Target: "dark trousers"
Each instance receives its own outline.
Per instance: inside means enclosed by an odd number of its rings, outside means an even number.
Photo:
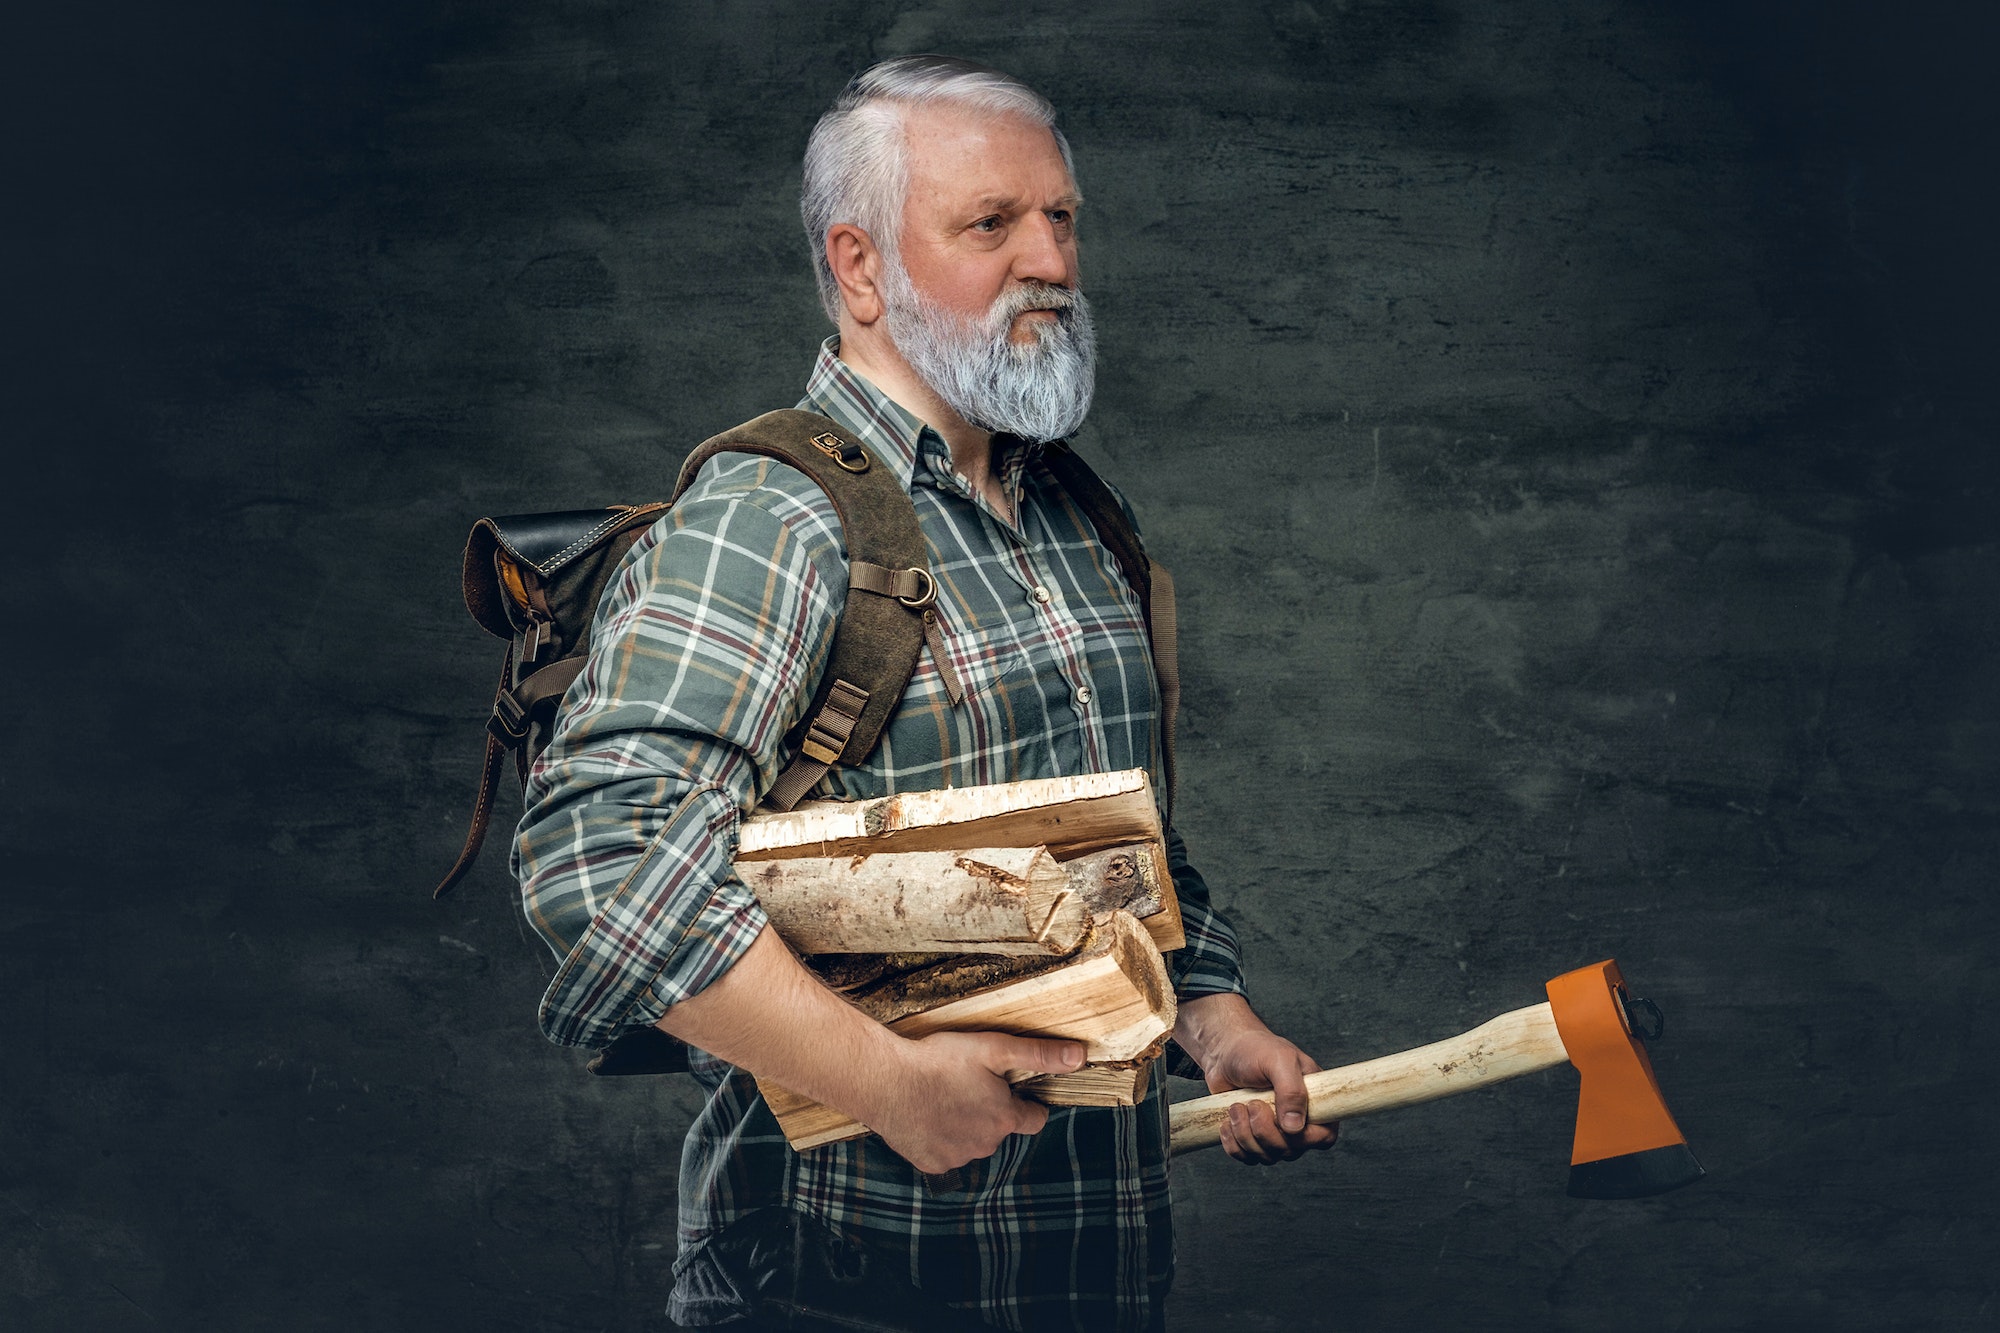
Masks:
[[[887,1257],[848,1241],[814,1219],[789,1209],[773,1208],[745,1215],[703,1247],[712,1273],[751,1309],[748,1321],[737,1320],[712,1327],[739,1333],[982,1333],[992,1326],[942,1304],[908,1283],[906,1259]]]

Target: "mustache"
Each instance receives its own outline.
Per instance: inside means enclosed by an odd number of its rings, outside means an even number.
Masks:
[[[983,332],[992,337],[1005,337],[1015,317],[1031,311],[1046,310],[1058,315],[1059,322],[1069,323],[1082,302],[1081,294],[1071,288],[1044,283],[1027,283],[1003,291],[987,312]]]

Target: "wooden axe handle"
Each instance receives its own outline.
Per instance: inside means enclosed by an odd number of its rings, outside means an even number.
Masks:
[[[1418,1048],[1306,1076],[1311,1122],[1322,1124],[1442,1098],[1565,1063],[1569,1060],[1548,1002],[1498,1016],[1468,1032]],[[1229,1106],[1238,1102],[1274,1099],[1270,1091],[1232,1091],[1178,1103],[1171,1107],[1171,1149],[1176,1154],[1218,1145]]]

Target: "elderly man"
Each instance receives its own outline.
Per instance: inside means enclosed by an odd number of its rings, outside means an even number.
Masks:
[[[1137,1108],[1051,1110],[1013,1095],[1007,1070],[1070,1071],[1082,1061],[1076,1044],[981,1033],[899,1038],[827,991],[782,945],[730,865],[735,829],[788,761],[783,741],[811,700],[848,587],[839,518],[813,481],[763,457],[727,453],[709,461],[678,506],[634,547],[607,591],[590,657],[531,782],[515,855],[531,919],[565,961],[544,1002],[543,1025],[555,1041],[595,1046],[648,1022],[687,1042],[707,1099],[683,1151],[674,1319],[696,1326],[752,1319],[776,1327],[1156,1327],[1172,1269],[1163,1079]],[[830,416],[908,485],[936,577],[945,664],[926,654],[870,759],[827,774],[816,794],[845,797],[1149,766],[1158,778],[1163,747],[1146,631],[1135,595],[1041,459],[1041,445],[1076,431],[1092,398],[1094,337],[1078,278],[1077,189],[1051,106],[1013,78],[954,58],[914,57],[878,64],[848,87],[811,136],[802,203],[824,303],[839,332],[823,344],[800,406]],[[1273,1087],[1277,1105],[1240,1108],[1224,1144],[1240,1160],[1269,1163],[1332,1143],[1332,1130],[1305,1124],[1305,1054],[1262,1024],[1245,1001],[1231,932],[1170,835],[1189,946],[1169,959],[1181,1000],[1175,1039],[1215,1088]],[[853,1115],[878,1136],[794,1154],[756,1093],[754,1073]]]

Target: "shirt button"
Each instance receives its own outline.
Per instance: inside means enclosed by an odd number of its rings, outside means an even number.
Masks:
[[[1080,686],[1075,693],[1075,697],[1078,703],[1086,705],[1090,702],[1093,696],[1093,691],[1087,686]]]
[[[1052,601],[1052,593],[1044,586],[1037,585],[1032,591],[1032,597],[1036,602],[1046,605]]]

